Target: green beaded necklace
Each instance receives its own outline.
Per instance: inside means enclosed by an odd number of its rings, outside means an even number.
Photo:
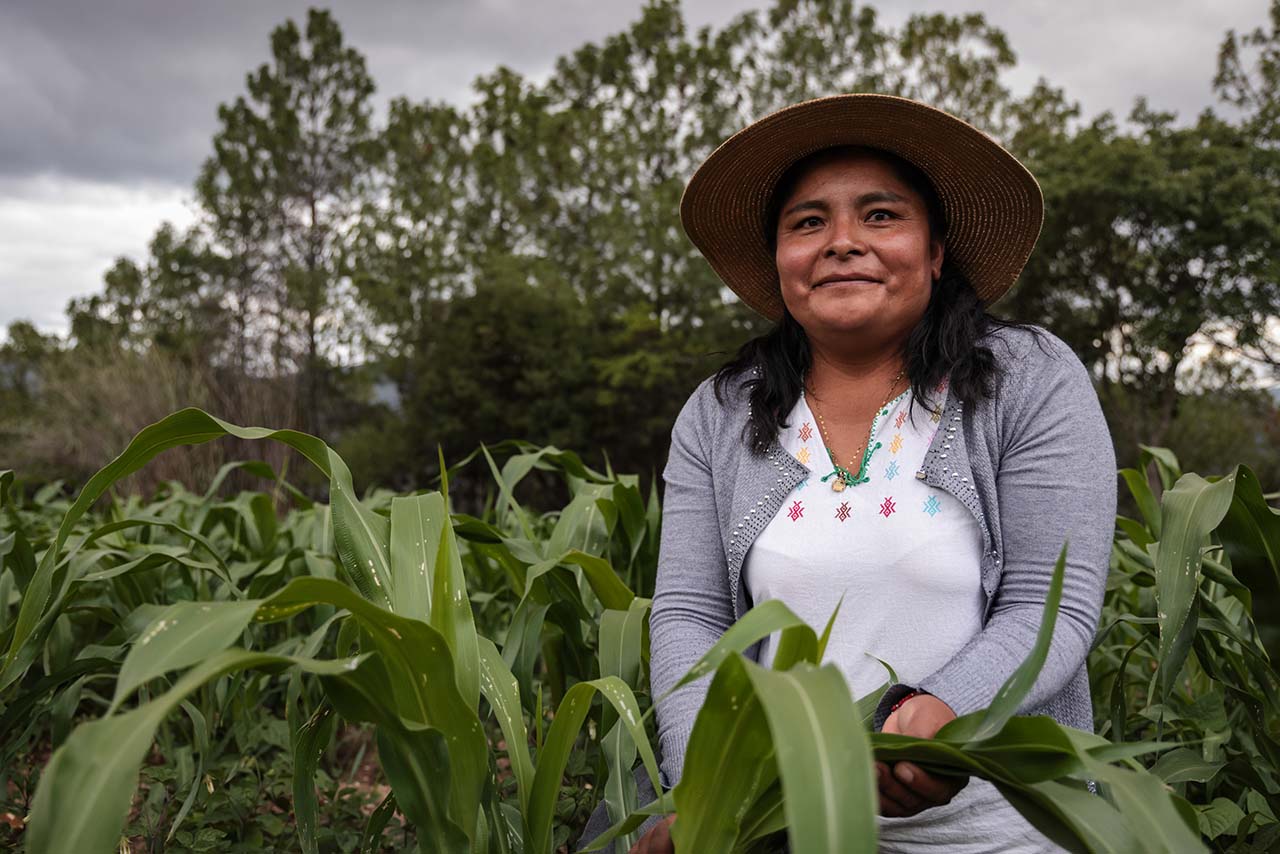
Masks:
[[[833,491],[840,492],[848,487],[868,482],[870,478],[865,474],[875,450],[883,446],[881,442],[867,443],[864,451],[861,447],[862,455],[856,476],[847,468],[840,465],[833,453],[825,425],[825,420],[815,404],[813,409],[818,421],[819,430],[830,459],[835,470],[820,479],[825,484],[832,476],[836,478],[831,487]],[[906,372],[905,367],[890,384],[888,396],[879,409],[879,413],[873,420],[869,433],[869,438],[874,440],[877,430],[878,420],[888,414],[888,404],[893,398],[893,390]],[[808,391],[807,396],[812,403],[816,404],[816,398]]]

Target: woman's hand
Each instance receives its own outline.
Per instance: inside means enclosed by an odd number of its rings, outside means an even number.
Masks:
[[[669,829],[676,819],[674,814],[664,818],[638,841],[630,850],[629,854],[674,854],[674,848]]]
[[[913,763],[902,761],[893,764],[892,770],[885,762],[876,762],[876,771],[880,797],[880,813],[885,816],[902,817],[914,815],[925,809],[950,802],[967,783],[969,778],[929,774]],[[918,694],[908,700],[885,721],[881,731],[931,739],[941,727],[957,716],[945,702],[929,694]]]

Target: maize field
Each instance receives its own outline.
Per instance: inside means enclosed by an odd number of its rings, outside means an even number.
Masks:
[[[678,786],[662,791],[648,678],[648,614],[656,572],[661,515],[657,492],[642,493],[636,476],[592,470],[574,452],[513,442],[481,450],[444,470],[438,492],[356,494],[347,464],[322,440],[299,432],[233,425],[189,408],[148,427],[70,498],[58,486],[27,487],[16,472],[0,470],[0,845],[42,854],[125,851],[397,851],[547,854],[574,850],[588,814],[603,801],[613,826],[595,845],[626,850],[646,816],[676,811],[676,850],[702,852],[875,851],[874,760],[911,760],[935,771],[988,778],[1038,828],[1070,850],[1101,852],[1266,851],[1280,847],[1280,609],[1280,516],[1248,467],[1211,478],[1184,472],[1166,449],[1144,448],[1141,469],[1119,473],[1136,514],[1118,518],[1105,606],[1090,658],[1096,733],[1015,714],[1043,664],[1062,591],[1060,557],[1036,646],[987,709],[958,718],[929,740],[873,732],[869,720],[879,696],[852,697],[839,669],[822,661],[828,627],[806,625],[776,600],[749,611],[684,678],[711,677]],[[329,480],[329,504],[316,503],[263,463],[230,463],[200,495],[173,483],[149,499],[116,495],[112,486],[167,449],[226,438],[287,444]],[[560,481],[570,500],[561,508],[528,508],[516,496],[534,471]],[[484,478],[491,496],[478,516],[454,512],[449,479]],[[779,632],[776,660],[767,670],[742,655],[756,640]],[[223,496],[227,476],[262,477],[265,489]],[[660,798],[639,803],[636,775],[648,775]]]

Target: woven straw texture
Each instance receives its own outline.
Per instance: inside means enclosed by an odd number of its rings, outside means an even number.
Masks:
[[[933,181],[948,223],[945,243],[947,256],[968,276],[981,300],[990,306],[1012,287],[1032,251],[1043,223],[1043,196],[1033,175],[1015,158],[978,129],[945,112],[902,97],[848,93],[794,104],[763,118],[727,139],[704,162],[687,183],[681,202],[681,219],[687,234],[718,275],[750,307],[772,321],[781,317],[783,307],[774,260],[765,239],[766,206],[777,182],[790,165],[809,154],[831,146],[860,145],[894,152],[919,168]]]

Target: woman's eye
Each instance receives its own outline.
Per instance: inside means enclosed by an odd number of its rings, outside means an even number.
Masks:
[[[809,215],[797,223],[798,227],[804,228],[813,225],[821,224],[821,219],[815,215]]]
[[[869,220],[882,222],[893,218],[894,214],[890,211],[882,209],[872,211],[868,216]]]

